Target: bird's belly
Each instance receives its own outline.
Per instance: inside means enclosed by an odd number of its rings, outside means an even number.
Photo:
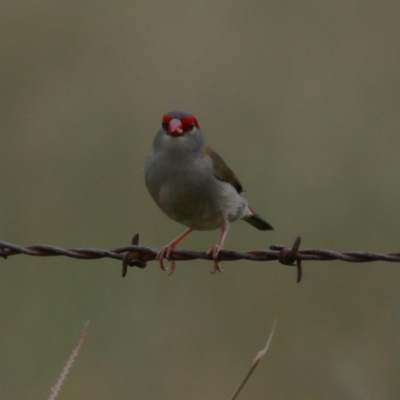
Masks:
[[[212,230],[220,228],[227,222],[232,222],[243,217],[247,204],[246,200],[240,195],[236,191],[230,184],[218,181],[216,185],[211,185],[197,179],[197,182],[193,182],[177,185],[163,185],[160,190],[158,198],[158,202],[161,209],[171,218],[195,230]]]
[[[219,228],[223,225],[223,215],[214,197],[200,188],[184,185],[177,187],[171,187],[171,185],[163,185],[160,190],[158,203],[160,207],[169,217],[182,224],[196,230],[211,230]]]

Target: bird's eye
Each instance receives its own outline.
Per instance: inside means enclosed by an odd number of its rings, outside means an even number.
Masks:
[[[168,128],[167,123],[166,121],[162,121],[162,128],[165,130],[167,130],[167,126]]]
[[[195,123],[193,122],[190,123],[190,127],[191,131],[195,126]]]

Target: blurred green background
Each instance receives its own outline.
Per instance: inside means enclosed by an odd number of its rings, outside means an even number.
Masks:
[[[243,222],[233,224],[225,248],[241,251],[263,249],[280,242],[290,246],[298,234],[303,238],[302,248],[328,248],[336,250],[400,251],[399,197],[400,137],[400,5],[398,1],[204,1],[198,2],[170,1],[58,2],[34,1],[0,2],[0,239],[23,245],[46,243],[62,247],[97,247],[109,249],[127,244],[137,231],[143,245],[160,248],[185,229],[162,214],[150,198],[143,180],[143,164],[164,113],[174,109],[189,111],[197,117],[207,141],[224,157],[245,185],[248,202],[275,227],[275,232],[259,232]],[[17,256],[1,261],[0,298],[1,342],[0,399],[45,399],[78,339],[86,318],[91,320],[88,339],[58,398],[67,399],[228,399],[247,371],[255,354],[264,344],[276,318],[277,328],[269,352],[243,391],[241,399],[392,399],[400,397],[400,265],[386,263],[352,264],[337,262],[305,262],[303,282],[295,284],[296,270],[276,263],[224,262],[225,273],[210,275],[212,263],[204,261],[180,262],[174,275],[168,278],[153,261],[145,270],[133,269],[122,279],[120,262],[109,260],[87,261]],[[198,232],[185,239],[180,248],[203,250],[215,244],[220,232]]]

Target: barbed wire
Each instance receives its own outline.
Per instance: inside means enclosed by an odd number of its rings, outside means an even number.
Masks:
[[[297,267],[297,283],[302,280],[302,261],[328,261],[337,260],[356,263],[379,261],[400,262],[400,252],[386,254],[362,251],[347,251],[342,253],[323,249],[312,249],[300,250],[301,238],[297,237],[292,247],[288,248],[284,245],[272,245],[269,250],[260,250],[245,252],[222,250],[218,257],[219,261],[228,261],[243,260],[263,262],[276,260],[285,265]],[[0,240],[0,257],[7,259],[7,257],[20,254],[43,257],[54,256],[63,256],[85,260],[92,260],[104,258],[109,258],[122,261],[122,277],[126,276],[128,267],[146,268],[147,262],[155,260],[158,250],[149,247],[139,246],[139,234],[136,234],[131,241],[131,245],[108,250],[93,248],[78,248],[66,249],[44,244],[25,246],[20,246]],[[185,261],[197,259],[212,260],[212,255],[190,250],[172,250],[170,260]]]

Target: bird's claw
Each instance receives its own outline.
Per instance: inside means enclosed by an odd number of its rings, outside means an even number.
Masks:
[[[219,263],[219,262],[214,260],[214,266],[212,270],[210,272],[211,274],[215,274],[217,271],[220,272],[224,272],[224,271],[221,267]]]
[[[161,269],[164,271],[166,271],[168,276],[172,275],[176,267],[176,261],[170,259],[171,252],[174,250],[174,246],[166,246],[160,250],[157,254],[156,256],[156,260],[159,261]],[[164,258],[171,262],[170,266],[166,267],[164,264]]]
[[[169,260],[170,262],[170,266],[166,266],[164,265],[164,261],[165,260],[161,259],[159,261],[161,269],[167,273],[167,277],[168,276],[172,275],[176,267],[176,261],[174,260]]]
[[[222,249],[222,246],[218,244],[214,246],[205,253],[208,255],[212,255],[212,258],[214,262],[214,266],[212,270],[210,271],[213,275],[214,274],[218,271],[218,272],[222,272],[224,271],[221,267],[219,263],[218,258],[219,254]]]

